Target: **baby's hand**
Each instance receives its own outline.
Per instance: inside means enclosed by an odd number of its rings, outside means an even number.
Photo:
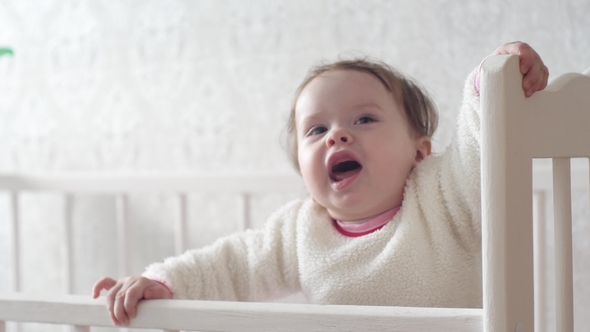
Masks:
[[[171,299],[172,295],[169,289],[159,282],[140,276],[132,276],[121,279],[117,281],[111,278],[105,277],[96,282],[93,287],[93,298],[97,298],[103,289],[107,290],[107,309],[114,324],[117,325],[127,325],[130,318],[134,318],[137,312],[136,307],[138,302],[142,299]]]
[[[529,97],[536,92],[544,89],[547,85],[549,73],[548,74],[548,69],[543,63],[538,53],[527,44],[522,42],[511,42],[498,47],[491,55],[514,54],[519,55],[520,67],[520,71],[523,76],[522,86],[526,97]]]

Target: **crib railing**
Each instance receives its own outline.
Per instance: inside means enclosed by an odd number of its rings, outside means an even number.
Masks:
[[[178,210],[175,231],[176,253],[186,250],[187,210],[186,194],[200,192],[238,193],[240,227],[244,229],[250,227],[250,196],[259,193],[304,192],[302,180],[296,175],[264,175],[260,174],[220,175],[106,174],[26,174],[21,175],[0,175],[0,191],[10,192],[11,201],[11,234],[12,290],[16,293],[0,294],[0,332],[6,332],[5,321],[50,323],[72,325],[76,331],[89,331],[89,326],[113,326],[105,308],[104,298],[93,300],[90,296],[72,295],[34,295],[20,293],[19,196],[21,192],[42,191],[58,192],[64,194],[64,242],[62,250],[64,259],[64,293],[71,294],[73,289],[74,262],[72,258],[72,205],[75,194],[111,194],[117,196],[118,249],[120,274],[125,275],[128,270],[127,195],[135,193],[167,193],[175,196]],[[468,309],[344,306],[324,306],[305,304],[218,302],[203,301],[156,300],[140,303],[138,317],[132,321],[131,327],[170,330],[229,331],[260,331],[264,330],[283,331],[357,331],[361,330],[416,331],[483,331],[482,309]],[[550,255],[541,243],[545,242],[546,201],[552,187],[552,172],[550,167],[538,167],[534,169],[535,212],[535,314],[538,319],[543,319],[547,299],[546,264]],[[586,167],[573,167],[570,181],[573,189],[588,188],[589,176]]]
[[[165,331],[217,331],[222,332],[296,331],[317,332],[338,331],[427,331],[470,332],[482,330],[482,309],[453,309],[396,307],[345,306],[275,303],[252,303],[205,301],[165,300],[142,301],[138,307],[138,316],[131,321],[129,327],[140,328],[161,329]],[[0,298],[0,332],[4,332],[2,321],[11,321],[34,322],[73,325],[76,332],[90,332],[90,326],[113,326],[106,311],[104,298],[93,300],[89,296],[71,295],[36,296],[21,294],[2,294]]]
[[[547,287],[553,286],[555,291],[553,302],[555,306],[556,331],[574,331],[573,255],[572,250],[573,246],[572,229],[572,191],[577,190],[590,190],[590,176],[588,170],[583,167],[572,165],[572,158],[552,158],[552,167],[544,167],[533,172],[535,178],[534,207],[533,247],[534,253],[534,302],[535,330],[541,332],[549,330],[547,320],[548,292]],[[546,243],[547,237],[546,231],[548,196],[552,191],[553,197],[553,220],[554,232],[552,236],[554,243],[554,252],[548,252]],[[555,284],[548,284],[549,272],[547,267],[549,259],[553,259],[554,265],[553,276]],[[583,159],[590,162],[589,158],[580,158],[576,161]]]
[[[245,230],[251,226],[250,198],[253,194],[296,192],[304,192],[304,186],[299,176],[284,174],[215,174],[193,175],[151,174],[108,174],[72,173],[68,174],[10,174],[0,175],[0,191],[10,192],[11,227],[12,289],[17,292],[21,291],[20,236],[19,219],[20,215],[19,192],[49,192],[64,194],[63,246],[62,250],[64,265],[63,277],[65,293],[72,294],[74,274],[72,219],[73,197],[77,194],[113,194],[116,198],[118,267],[120,275],[130,275],[129,268],[128,195],[138,193],[161,193],[174,195],[176,199],[176,219],[174,223],[175,245],[175,253],[180,254],[187,250],[187,193],[224,193],[237,194],[238,218],[238,230]]]
[[[535,270],[539,267],[535,264],[535,224],[530,207],[533,203],[532,180],[532,163],[535,158],[550,158],[553,162],[555,253],[555,280],[556,328],[557,332],[574,332],[574,310],[572,258],[572,214],[570,158],[590,158],[590,111],[590,69],[583,74],[569,73],[554,77],[545,89],[528,99],[522,92],[523,79],[519,69],[519,55],[490,57],[481,66],[481,117],[482,259],[484,323],[486,331],[519,331],[540,330],[539,317],[535,315],[535,309],[538,305],[535,289]],[[585,179],[583,188],[589,183]]]

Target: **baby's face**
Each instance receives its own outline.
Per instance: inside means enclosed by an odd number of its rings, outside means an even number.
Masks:
[[[425,138],[415,138],[402,110],[381,82],[370,74],[352,70],[335,70],[326,72],[315,78],[303,89],[296,102],[296,122],[298,145],[298,157],[301,173],[308,190],[315,201],[326,208],[332,218],[344,221],[360,221],[377,215],[401,204],[405,182],[411,170],[421,158],[418,154],[419,146]]]

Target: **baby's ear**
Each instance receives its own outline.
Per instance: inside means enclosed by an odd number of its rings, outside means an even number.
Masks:
[[[431,141],[430,137],[426,136],[421,136],[423,137],[416,138],[415,141],[415,147],[416,151],[415,160],[415,164],[419,163],[429,155],[431,154]]]

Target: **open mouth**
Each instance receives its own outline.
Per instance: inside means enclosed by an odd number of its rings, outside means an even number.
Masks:
[[[346,160],[337,162],[333,165],[331,170],[330,175],[331,180],[335,182],[339,182],[346,179],[351,177],[357,173],[362,169],[362,165],[354,160]]]

